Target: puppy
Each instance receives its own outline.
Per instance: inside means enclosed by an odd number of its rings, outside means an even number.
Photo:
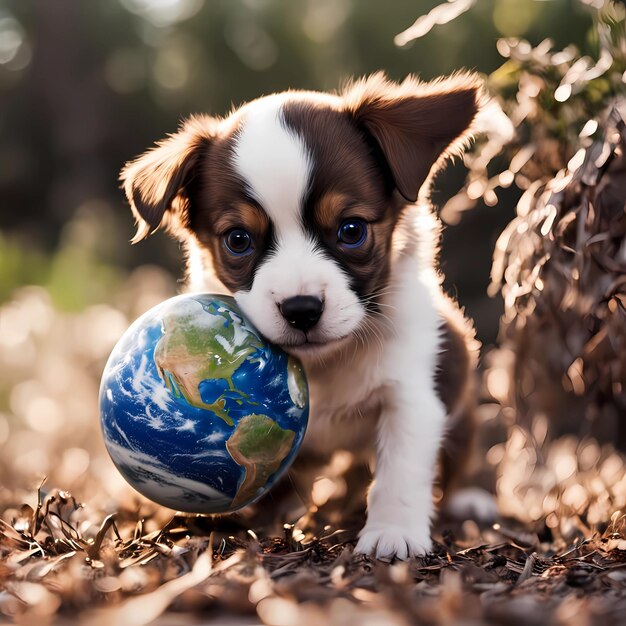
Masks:
[[[426,84],[411,76],[399,85],[378,74],[349,85],[339,94],[293,91],[262,97],[239,108],[224,118],[196,116],[183,123],[179,130],[124,167],[121,177],[138,226],[135,242],[163,225],[183,242],[187,253],[190,290],[231,293],[247,316],[267,339],[302,360],[310,386],[310,421],[303,448],[327,455],[341,449],[375,458],[375,477],[368,494],[368,514],[356,550],[381,557],[421,555],[431,548],[430,524],[434,511],[432,493],[438,457],[442,453],[442,481],[448,485],[458,473],[472,437],[472,378],[476,351],[471,327],[455,304],[444,295],[436,262],[440,226],[427,200],[429,181],[450,155],[459,154],[467,142],[482,100],[480,81],[474,74],[461,73]]]

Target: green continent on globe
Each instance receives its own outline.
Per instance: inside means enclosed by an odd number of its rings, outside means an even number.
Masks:
[[[239,487],[231,506],[238,507],[253,499],[258,490],[264,486],[271,475],[275,473],[292,448],[295,432],[281,427],[273,419],[261,414],[250,414],[239,421],[235,430],[226,443],[227,449],[234,461],[245,468],[244,478]]]
[[[198,300],[187,300],[176,301],[163,315],[163,334],[155,347],[154,358],[158,373],[173,394],[183,398],[193,406],[211,411],[230,425],[235,424],[225,409],[225,402],[222,396],[212,403],[205,403],[201,397],[199,386],[203,380],[226,379],[231,391],[235,389],[231,378],[239,366],[262,346],[259,338],[241,324],[239,319],[228,308],[212,302],[206,309]]]

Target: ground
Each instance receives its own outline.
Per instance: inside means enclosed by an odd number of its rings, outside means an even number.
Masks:
[[[443,528],[431,554],[404,562],[383,562],[353,553],[355,531],[326,528],[315,538],[291,525],[285,525],[282,535],[259,535],[243,526],[243,516],[224,518],[165,516],[155,507],[152,514],[138,519],[136,511],[122,510],[104,519],[95,534],[80,531],[93,526],[92,511],[79,505],[69,493],[56,491],[43,498],[35,510],[27,505],[13,512],[13,524],[0,524],[0,547],[4,557],[0,572],[0,608],[5,616],[27,623],[36,618],[70,623],[78,614],[84,624],[148,624],[160,617],[167,624],[262,623],[276,625],[305,625],[327,620],[334,624],[593,624],[621,623],[626,617],[626,541],[623,537],[623,519],[616,517],[602,532],[586,537],[582,527],[573,543],[556,550],[560,542],[546,526],[540,534],[513,522],[480,529],[469,521],[457,532]]]

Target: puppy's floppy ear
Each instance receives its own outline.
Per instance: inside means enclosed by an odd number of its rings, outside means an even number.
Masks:
[[[387,162],[397,188],[403,197],[410,202],[416,201],[419,191],[435,163],[460,150],[470,137],[469,128],[481,105],[481,81],[476,74],[462,73],[424,84],[410,75],[400,84],[387,80],[384,74],[379,73],[351,85],[342,93],[345,108],[359,126],[373,138],[380,148]]]
[[[124,189],[137,223],[137,232],[132,241],[134,243],[146,237],[162,224],[171,224],[175,216],[184,225],[189,201],[186,190],[194,175],[194,171],[201,157],[209,147],[214,135],[215,120],[207,116],[200,116],[191,118],[184,122],[176,133],[170,135],[133,161],[127,163],[120,174]]]

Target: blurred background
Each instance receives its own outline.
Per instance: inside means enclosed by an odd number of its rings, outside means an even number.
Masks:
[[[504,62],[496,44],[499,38],[522,37],[536,45],[549,35],[557,49],[573,43],[583,52],[594,45],[591,8],[576,0],[485,0],[463,3],[470,9],[401,48],[393,39],[436,5],[436,1],[374,0],[109,0],[36,2],[0,1],[0,435],[0,494],[11,503],[32,493],[33,486],[46,474],[54,485],[72,489],[93,474],[106,472],[108,489],[125,489],[103,452],[98,429],[97,393],[100,374],[111,347],[134,318],[181,288],[182,264],[177,244],[161,233],[132,247],[133,221],[117,180],[121,165],[176,128],[181,118],[195,112],[222,114],[248,99],[287,88],[336,89],[348,78],[384,69],[395,80],[414,72],[427,79],[465,67],[490,75]],[[442,259],[449,287],[475,320],[479,337],[487,348],[496,340],[503,301],[487,296],[492,253],[498,235],[513,216],[521,192],[515,185],[502,190],[497,207],[478,201],[472,210],[447,213]],[[434,198],[440,207],[462,187],[467,171],[460,161],[436,181]]]
[[[594,49],[593,10],[578,0],[485,0],[463,3],[468,10],[401,48],[393,39],[437,4],[420,0],[116,0],[33,2],[0,2],[0,378],[0,443],[7,446],[0,458],[2,488],[15,499],[15,486],[31,489],[36,479],[47,474],[70,488],[81,474],[109,461],[100,455],[96,405],[99,376],[111,347],[133,318],[181,288],[182,264],[177,244],[161,233],[134,247],[129,244],[134,224],[117,179],[122,164],[177,127],[180,118],[201,111],[219,115],[250,98],[288,88],[335,89],[349,78],[383,69],[395,80],[414,72],[427,79],[465,67],[492,75],[503,64],[501,38],[525,38],[534,46],[550,36],[555,50],[573,44],[582,52]],[[503,299],[486,296],[495,240],[512,217],[522,190],[514,185],[500,191],[499,203],[478,201],[470,211],[447,211],[442,260],[449,286],[473,318],[486,349],[496,340]],[[435,201],[441,207],[461,189],[467,172],[460,161],[435,182]]]
[[[99,431],[97,399],[101,373],[111,348],[134,318],[181,289],[182,265],[179,247],[161,232],[132,247],[133,220],[118,183],[119,168],[194,113],[224,114],[246,100],[287,88],[336,89],[348,78],[382,70],[395,80],[415,72],[426,80],[464,67],[482,72],[518,131],[515,141],[502,153],[503,139],[491,136],[437,179],[433,196],[446,224],[442,257],[448,287],[474,319],[483,348],[481,368],[481,461],[476,468],[476,483],[496,492],[501,513],[532,528],[534,545],[551,540],[555,550],[597,528],[614,533],[623,519],[612,512],[626,506],[626,464],[611,442],[626,446],[626,282],[626,217],[623,209],[626,136],[603,145],[601,117],[626,80],[625,7],[610,0],[456,0],[437,10],[435,0],[213,0],[0,0],[0,497],[3,550],[11,550],[10,528],[38,527],[37,486],[48,476],[41,495],[50,494],[74,525],[47,526],[53,545],[64,535],[68,550],[88,550],[104,517],[115,510],[123,535],[136,537],[159,528],[171,513],[145,502],[126,485],[106,455]],[[589,190],[596,184],[608,190],[603,212],[592,213],[575,173],[580,171]],[[144,570],[114,589],[133,593],[156,584]],[[319,503],[347,490],[340,477],[329,477]],[[84,606],[112,590],[95,586],[75,606]],[[405,46],[396,36],[427,14]],[[618,160],[618,171],[601,178],[609,153]],[[0,608],[6,615],[23,610],[6,595]],[[462,528],[466,540],[479,542],[479,528],[470,524]],[[74,510],[70,494],[53,489],[68,489],[89,508]],[[81,560],[71,562],[79,581]],[[497,260],[490,278],[494,248]]]
[[[347,79],[383,69],[395,80],[414,72],[427,79],[465,67],[489,74],[503,62],[495,46],[498,37],[525,36],[534,44],[550,36],[558,47],[572,42],[584,50],[591,23],[590,12],[577,0],[479,0],[471,10],[403,48],[394,44],[394,37],[438,3],[434,0],[109,0],[37,2],[1,0],[0,15],[0,300],[5,302],[16,288],[25,285],[42,285],[60,310],[82,311],[88,305],[109,302],[132,270],[146,264],[155,265],[177,278],[181,276],[180,256],[175,243],[160,234],[137,247],[128,246],[134,226],[117,180],[121,165],[176,128],[181,117],[200,112],[225,115],[232,106],[261,95],[288,88],[336,89]],[[514,191],[496,208],[477,207],[445,234],[444,265],[451,285],[476,321],[481,339],[491,343],[495,337],[500,304],[486,296],[491,255],[496,237],[512,216],[516,197]],[[461,184],[464,169],[460,165],[438,180],[436,199],[441,205]]]

